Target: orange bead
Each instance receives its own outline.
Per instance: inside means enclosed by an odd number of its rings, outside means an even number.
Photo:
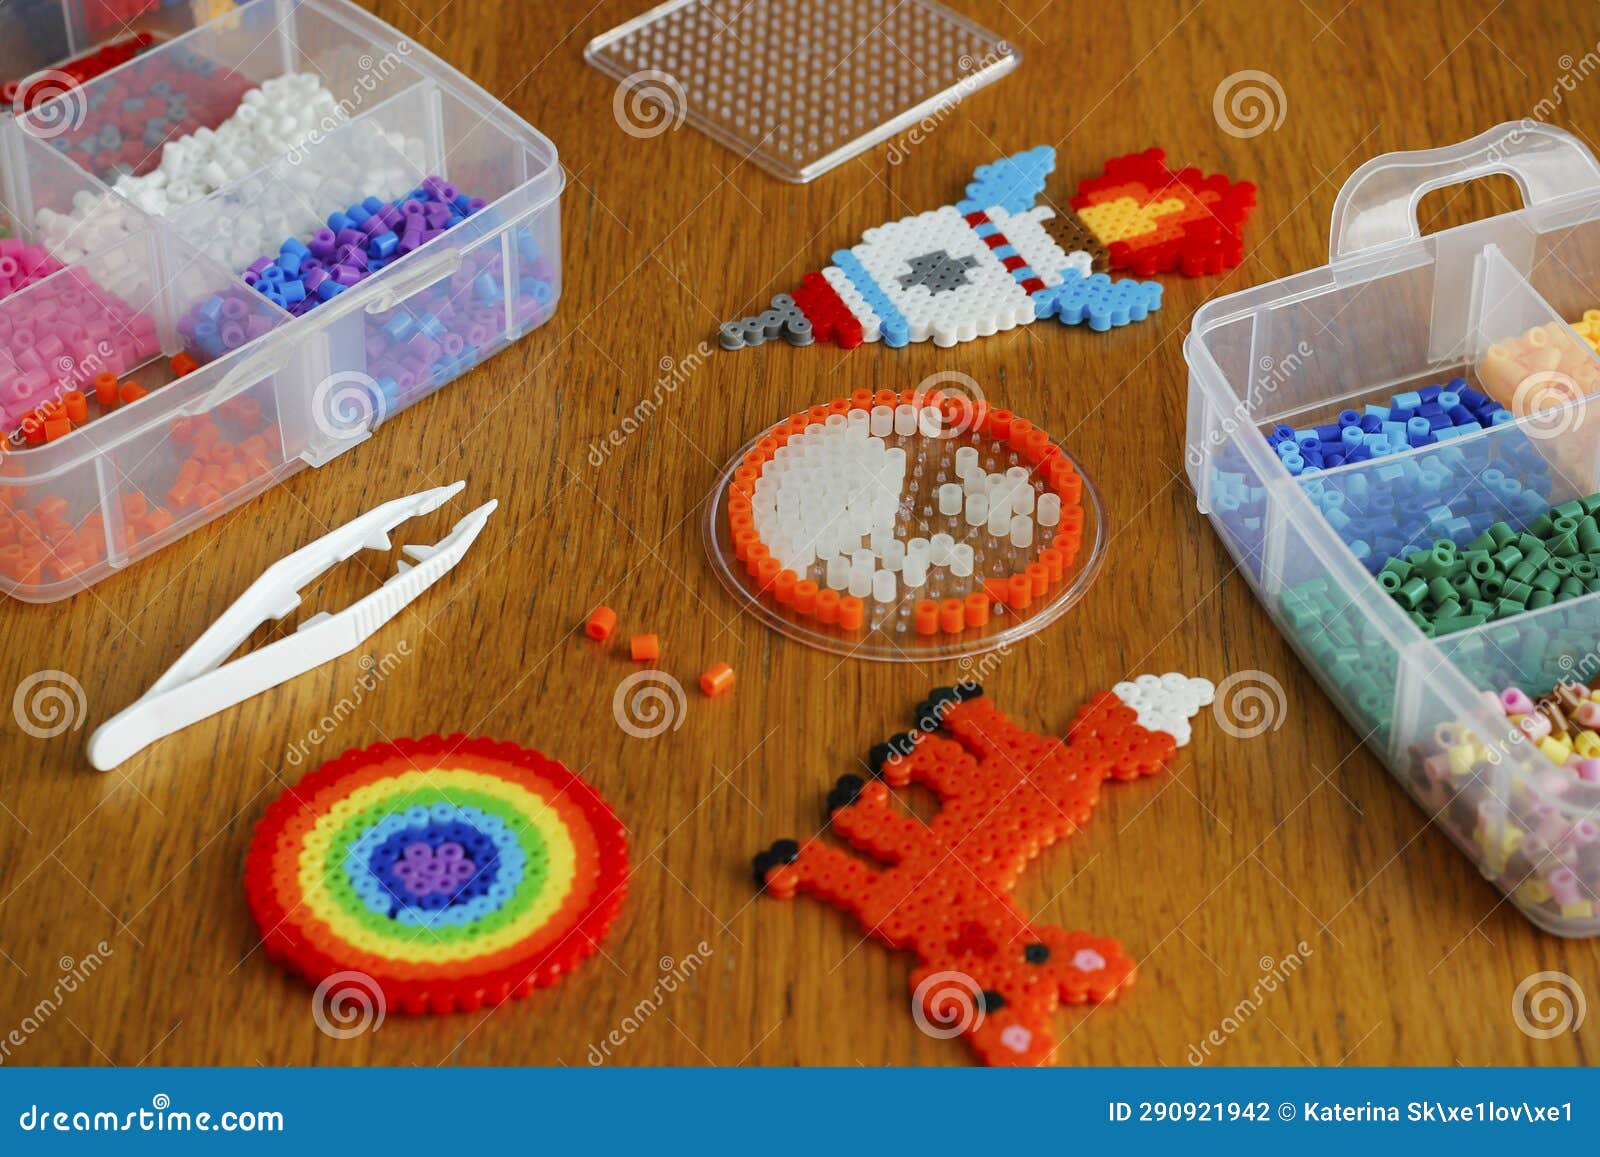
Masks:
[[[841,597],[836,590],[822,590],[817,594],[816,609],[816,616],[821,623],[831,625],[837,622]]]
[[[799,580],[797,575],[792,570],[782,570],[773,581],[774,592],[780,604],[792,607],[795,597],[795,588]]]
[[[1026,576],[1030,582],[1032,595],[1036,597],[1043,596],[1048,592],[1050,585],[1049,571],[1046,565],[1037,562],[1026,566],[1025,571]]]
[[[762,558],[756,566],[755,577],[761,590],[765,592],[773,588],[782,572],[780,562],[770,556]]]
[[[793,605],[797,612],[804,615],[809,615],[815,613],[819,592],[818,584],[814,580],[804,579],[795,584]]]
[[[944,633],[959,634],[965,629],[965,607],[963,601],[957,598],[945,599],[940,605],[939,612],[939,626]]]
[[[917,634],[932,635],[939,633],[939,606],[934,600],[919,600],[914,607],[914,628]]]
[[[713,666],[700,676],[700,688],[709,697],[716,697],[732,689],[735,678],[734,670],[728,663],[722,662]]]
[[[73,423],[80,424],[88,420],[88,404],[86,396],[80,391],[74,390],[64,395],[63,401],[66,415]]]
[[[146,396],[148,392],[136,383],[131,381],[123,381],[119,387],[119,398],[124,404],[134,402]]]
[[[1006,602],[1007,606],[1014,610],[1026,609],[1032,603],[1032,582],[1027,574],[1011,576],[1007,584],[1007,593]]]
[[[170,360],[171,369],[176,376],[181,377],[193,372],[200,367],[194,358],[186,352],[180,352]]]
[[[838,623],[842,629],[854,631],[862,628],[865,623],[865,606],[863,600],[854,596],[846,596],[840,600],[838,611]]]
[[[654,662],[658,660],[661,652],[658,635],[653,634],[632,636],[630,640],[630,650],[631,658],[636,662]]]
[[[43,422],[44,440],[49,443],[65,436],[71,432],[72,426],[71,420],[64,415],[46,418]]]
[[[585,632],[589,637],[598,641],[605,641],[610,637],[617,623],[617,616],[614,610],[606,606],[602,605],[592,611],[585,624]]]
[[[113,408],[118,404],[118,383],[115,373],[103,372],[93,378],[93,383],[97,401],[102,407]]]
[[[1063,553],[1060,549],[1051,547],[1041,551],[1038,556],[1038,561],[1046,567],[1052,583],[1061,580],[1064,574],[1065,560]]]
[[[980,627],[985,625],[989,622],[990,614],[990,600],[987,594],[975,592],[967,596],[964,603],[964,619],[967,627]]]

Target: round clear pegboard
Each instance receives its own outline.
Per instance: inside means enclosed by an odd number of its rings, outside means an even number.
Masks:
[[[880,661],[940,660],[974,655],[1017,643],[1055,621],[1080,599],[1097,575],[1104,550],[1103,512],[1093,485],[1049,434],[1012,413],[964,397],[909,391],[856,394],[787,418],[748,442],[724,469],[707,504],[703,535],[714,571],[743,608],[788,637],[834,653]]]

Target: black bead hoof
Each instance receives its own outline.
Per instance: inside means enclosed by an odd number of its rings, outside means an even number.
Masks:
[[[913,752],[915,745],[915,733],[902,733],[872,747],[868,756],[868,764],[874,776],[881,778],[885,767],[890,759],[907,757]]]
[[[767,872],[778,866],[795,862],[798,858],[800,849],[797,841],[790,839],[781,839],[776,841],[766,850],[757,854],[753,859],[754,876],[758,887],[765,887]]]
[[[855,803],[866,783],[861,777],[854,775],[844,775],[839,778],[827,798],[827,810],[829,815],[838,809]]]

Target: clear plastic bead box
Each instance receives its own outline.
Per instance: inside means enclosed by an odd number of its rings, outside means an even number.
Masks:
[[[1347,541],[1323,515],[1319,495],[1394,492],[1395,469],[1437,463],[1451,478],[1450,490],[1433,501],[1395,501],[1395,529],[1412,551],[1439,536],[1430,520],[1433,503],[1457,501],[1517,523],[1528,517],[1510,498],[1526,489],[1553,505],[1600,491],[1600,400],[1574,395],[1552,407],[1512,405],[1523,417],[1477,434],[1296,478],[1262,436],[1280,422],[1299,428],[1332,422],[1339,412],[1460,376],[1479,387],[1494,346],[1545,326],[1550,355],[1580,381],[1595,381],[1596,356],[1569,324],[1600,304],[1600,164],[1577,139],[1555,128],[1527,122],[1502,125],[1460,145],[1376,158],[1353,173],[1334,205],[1328,266],[1211,301],[1197,312],[1184,348],[1190,371],[1186,465],[1200,506],[1276,623],[1353,727],[1446,834],[1535,925],[1571,937],[1599,935],[1600,784],[1583,782],[1526,741],[1485,694],[1514,684],[1537,696],[1559,681],[1600,676],[1600,593],[1591,593],[1435,639],[1427,636],[1379,586]],[[1423,237],[1416,207],[1426,192],[1491,174],[1509,174],[1522,189],[1524,208]],[[1514,391],[1520,397],[1545,385],[1532,373]],[[1287,703],[1289,720],[1304,704]]]
[[[0,590],[27,602],[49,602],[70,596],[204,525],[306,466],[320,466],[369,437],[384,419],[427,396],[550,318],[561,293],[559,202],[565,179],[553,143],[482,89],[397,31],[345,0],[252,0],[243,4],[164,7],[166,34],[183,13],[217,13],[109,72],[0,126],[0,226],[27,243],[41,243],[52,215],[73,215],[66,269],[0,301],[0,349],[61,287],[108,294],[137,314],[140,341],[122,341],[111,355],[148,394],[43,445],[8,443],[0,460],[0,515],[44,511],[75,530],[73,549],[17,569],[0,540]],[[154,99],[212,126],[235,112],[242,91],[288,73],[312,73],[337,99],[339,112],[278,157],[164,217],[147,214],[109,189],[128,156],[123,144],[147,131]],[[240,280],[250,257],[273,253],[291,230],[302,236],[358,193],[398,197],[432,174],[487,203],[477,213],[303,316],[294,318]],[[228,303],[227,319],[249,337],[179,378],[169,364],[175,354],[192,351],[195,313],[217,297]],[[472,324],[437,333],[438,355],[398,376],[378,372],[395,339],[470,299]],[[247,468],[232,468],[197,500],[179,479],[203,425],[210,440],[248,449]],[[75,5],[60,5],[63,57],[86,52]],[[38,4],[0,6],[0,42],[13,43],[13,18],[39,19]],[[159,162],[159,147],[145,150],[143,173]],[[248,255],[240,237],[262,242]]]

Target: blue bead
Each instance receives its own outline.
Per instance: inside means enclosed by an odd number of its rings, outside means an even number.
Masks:
[[[394,253],[399,243],[399,237],[391,230],[371,237],[368,247],[368,253],[375,258],[386,259]]]

